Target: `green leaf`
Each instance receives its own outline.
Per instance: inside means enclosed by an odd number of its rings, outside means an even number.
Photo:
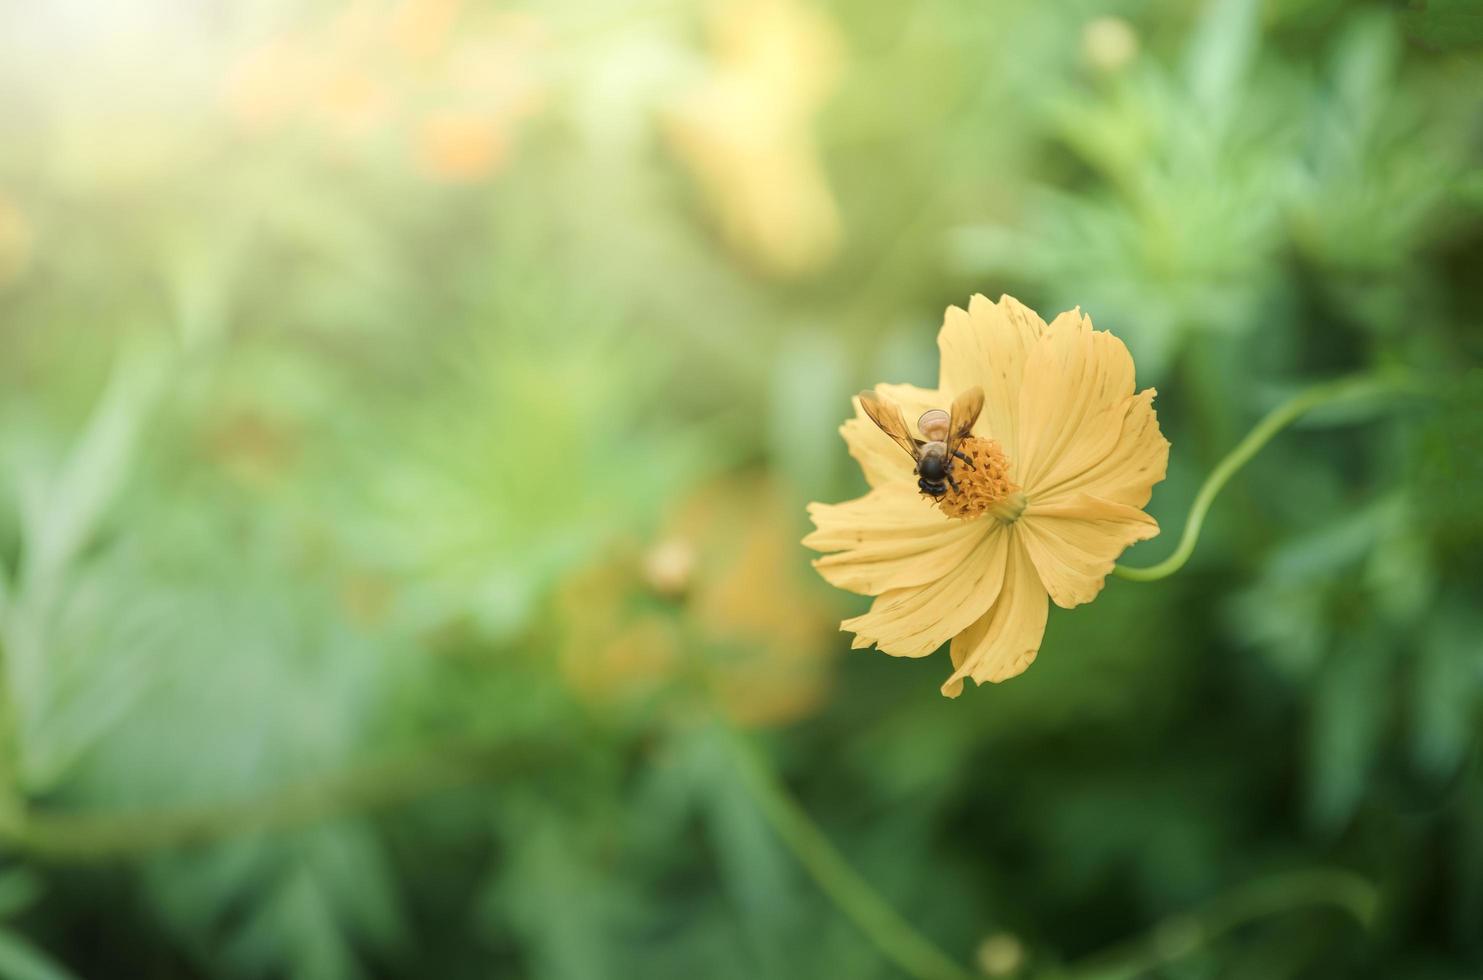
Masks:
[[[615,940],[619,928],[635,908],[625,898],[622,885],[599,867],[574,823],[551,817],[538,822],[522,822],[512,839],[508,864],[488,888],[482,910],[490,918],[514,928],[523,940],[531,964],[530,975],[555,980],[597,980],[625,975],[618,961]]]
[[[1311,723],[1309,808],[1314,824],[1326,830],[1337,830],[1352,817],[1363,796],[1380,747],[1388,699],[1384,696],[1389,677],[1384,649],[1373,636],[1352,634],[1349,641],[1334,650],[1319,682]]]
[[[41,892],[41,885],[35,874],[25,869],[11,869],[0,874],[0,919],[8,918],[32,905]]]
[[[845,377],[843,349],[837,338],[815,331],[789,336],[777,356],[772,373],[768,423],[770,452],[778,468],[807,496],[827,492],[840,465],[837,430],[840,421],[848,414],[851,393]]]
[[[758,974],[769,976],[786,976],[787,964],[779,958],[778,951],[792,944],[798,919],[797,899],[799,880],[793,858],[785,852],[736,768],[735,755],[722,731],[712,729],[696,738],[694,768],[698,781],[696,788],[725,889],[739,912],[740,924],[757,958]]]
[[[1254,0],[1208,0],[1187,52],[1186,72],[1192,92],[1200,106],[1213,117],[1210,121],[1217,127],[1228,120],[1242,92],[1242,83],[1254,58],[1258,37],[1258,1]]]
[[[164,378],[164,360],[158,353],[142,348],[122,356],[85,429],[58,473],[46,479],[34,473],[22,501],[26,540],[21,588],[48,592],[71,559],[94,532],[104,512],[126,480],[134,462],[135,447]]]
[[[1434,617],[1435,625],[1424,636],[1417,654],[1416,673],[1412,690],[1412,755],[1417,765],[1430,775],[1444,777],[1455,771],[1477,739],[1474,718],[1483,686],[1483,656],[1480,652],[1479,637],[1483,635],[1483,617],[1466,601],[1452,603]]]
[[[8,930],[0,930],[0,980],[76,980],[75,976],[23,938]]]
[[[1406,33],[1426,47],[1440,50],[1455,49],[1483,45],[1483,3],[1478,0],[1411,0],[1402,18],[1402,23]]]

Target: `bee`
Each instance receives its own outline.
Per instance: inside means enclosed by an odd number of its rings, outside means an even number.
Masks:
[[[918,485],[923,493],[940,500],[950,487],[959,492],[951,471],[955,457],[973,468],[973,462],[958,449],[959,443],[969,435],[983,408],[985,395],[980,387],[974,386],[961,394],[953,401],[950,412],[935,408],[924,413],[918,419],[918,428],[924,438],[915,438],[907,427],[900,406],[869,391],[862,391],[858,396],[863,408],[880,429],[911,455],[915,462],[914,473],[919,476]]]

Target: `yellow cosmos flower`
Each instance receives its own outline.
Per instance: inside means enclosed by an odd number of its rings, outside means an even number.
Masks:
[[[1003,681],[1024,671],[1040,650],[1050,599],[1066,609],[1094,599],[1124,548],[1158,534],[1158,524],[1141,509],[1165,474],[1169,447],[1158,426],[1151,389],[1135,392],[1133,362],[1122,341],[1093,327],[1079,309],[1060,314],[1049,324],[1008,295],[996,303],[974,295],[967,311],[949,307],[938,340],[941,358],[938,390],[882,383],[876,394],[900,404],[907,419],[948,406],[958,394],[979,385],[985,394],[984,409],[962,449],[975,466],[956,463],[952,472],[959,488],[937,502],[919,492],[911,458],[864,414],[857,398],[855,415],[840,430],[872,489],[865,496],[838,505],[812,503],[808,509],[816,527],[803,543],[826,554],[813,564],[836,587],[877,597],[868,612],[841,625],[856,634],[855,648],[873,645],[894,656],[921,657],[949,641],[954,671],[941,690],[955,698],[969,676],[977,683]]]

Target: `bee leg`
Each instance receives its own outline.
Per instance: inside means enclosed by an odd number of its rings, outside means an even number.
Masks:
[[[952,488],[955,494],[960,493],[960,491],[958,486],[950,473],[945,476],[948,483]]]
[[[954,450],[954,456],[960,460],[961,460],[971,468],[976,470],[976,466],[969,457],[959,450]]]

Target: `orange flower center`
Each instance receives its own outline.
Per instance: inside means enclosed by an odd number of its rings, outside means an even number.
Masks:
[[[969,436],[959,444],[958,449],[970,461],[954,460],[952,474],[958,491],[951,490],[937,501],[940,508],[948,516],[968,520],[990,513],[1007,523],[1012,523],[1024,511],[1025,499],[1018,486],[1008,478],[1009,462],[996,441]]]

